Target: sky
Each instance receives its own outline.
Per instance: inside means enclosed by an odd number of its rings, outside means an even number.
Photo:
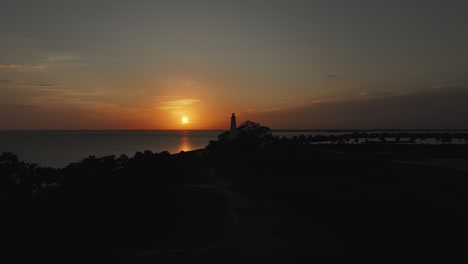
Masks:
[[[236,112],[238,124],[249,120],[274,129],[468,129],[468,0],[329,0],[323,1],[281,0],[155,0],[151,1],[139,0],[2,0],[0,11],[0,130],[39,129],[229,129],[231,113]]]

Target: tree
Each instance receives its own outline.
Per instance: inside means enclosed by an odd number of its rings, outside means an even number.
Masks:
[[[238,137],[243,138],[251,139],[264,140],[269,140],[272,138],[272,134],[271,129],[265,126],[262,126],[258,123],[250,121],[244,121],[238,128]]]
[[[238,127],[238,131],[236,141],[242,146],[249,148],[254,148],[264,146],[271,143],[273,138],[272,133],[270,128],[263,126],[258,123],[250,121],[245,121]]]
[[[228,141],[230,138],[230,131],[226,131],[224,132],[219,135],[218,136],[218,141]]]
[[[301,144],[305,144],[307,141],[307,137],[305,135],[301,134],[299,137],[299,143]]]
[[[441,139],[442,143],[444,144],[448,144],[452,142],[452,136],[450,134],[446,133],[445,132]]]
[[[427,138],[425,134],[421,134],[418,136],[420,140],[420,144],[424,144],[424,142],[425,142]]]
[[[27,202],[31,197],[33,181],[37,167],[37,164],[31,164],[20,161],[15,154],[8,152],[3,152],[0,156],[0,207],[8,203],[19,203]]]

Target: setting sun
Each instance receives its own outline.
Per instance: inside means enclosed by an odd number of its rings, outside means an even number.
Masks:
[[[183,124],[187,124],[189,122],[188,117],[184,117],[186,116],[182,117],[181,121]]]

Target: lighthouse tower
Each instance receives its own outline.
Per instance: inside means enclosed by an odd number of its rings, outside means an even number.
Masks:
[[[230,138],[231,140],[235,138],[236,138],[237,134],[237,130],[236,119],[235,113],[232,113],[231,119],[230,132]]]

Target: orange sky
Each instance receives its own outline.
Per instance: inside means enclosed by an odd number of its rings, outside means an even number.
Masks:
[[[434,108],[443,117],[468,116],[466,93],[468,86],[468,37],[466,33],[468,1],[405,0],[385,1],[282,1],[234,1],[226,0],[134,1],[116,0],[110,5],[104,1],[5,0],[0,10],[0,129],[228,129],[231,113],[235,112],[240,123],[248,119],[276,129],[392,128],[468,128],[468,119],[433,118]],[[188,117],[189,123],[180,122],[183,116]]]

